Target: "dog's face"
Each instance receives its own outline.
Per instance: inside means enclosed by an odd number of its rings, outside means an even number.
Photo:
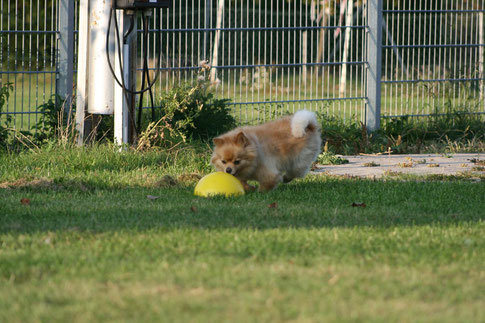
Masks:
[[[240,132],[233,136],[224,136],[215,138],[213,141],[215,145],[214,151],[211,162],[217,170],[225,172],[235,176],[242,175],[248,169],[252,168],[256,155],[255,149],[243,132]]]

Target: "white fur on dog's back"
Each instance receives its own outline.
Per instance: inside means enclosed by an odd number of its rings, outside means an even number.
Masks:
[[[312,112],[307,110],[300,110],[293,115],[291,122],[291,131],[293,136],[297,138],[303,137],[305,135],[306,131],[305,131],[309,124],[311,124],[315,126],[317,126],[317,121],[315,113]]]

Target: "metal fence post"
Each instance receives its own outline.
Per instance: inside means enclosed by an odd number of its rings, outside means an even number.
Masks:
[[[366,127],[371,132],[380,129],[381,105],[381,85],[382,63],[382,39],[383,17],[383,9],[382,0],[369,0],[368,3],[367,13],[368,17],[367,50],[367,56],[368,60],[367,69],[367,94],[366,119]]]
[[[58,42],[59,54],[58,65],[57,69],[58,73],[56,83],[56,94],[66,100],[66,108],[70,109],[72,100],[73,88],[74,46],[74,1],[70,0],[59,0],[59,37]]]

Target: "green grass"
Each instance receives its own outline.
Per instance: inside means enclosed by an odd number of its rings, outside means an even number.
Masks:
[[[236,198],[199,198],[192,195],[195,182],[191,181],[168,187],[155,184],[166,174],[174,176],[191,172],[208,173],[208,155],[202,147],[169,152],[119,153],[112,147],[100,146],[82,149],[66,149],[52,146],[35,153],[30,152],[17,155],[0,155],[0,185],[14,188],[0,188],[0,322],[102,322],[106,321],[167,322],[233,322],[413,321],[456,322],[485,320],[485,199],[485,185],[464,180],[436,181],[409,180],[370,181],[311,176],[281,187],[267,194],[252,193]],[[354,202],[365,203],[366,207],[351,207]],[[147,200],[147,195],[159,196],[156,200]],[[22,204],[21,199],[28,199],[30,203]]]

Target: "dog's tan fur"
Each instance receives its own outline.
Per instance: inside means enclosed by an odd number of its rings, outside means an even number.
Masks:
[[[313,115],[302,131],[303,137],[294,137],[292,129],[292,115],[262,125],[237,128],[214,139],[215,147],[211,162],[218,171],[225,171],[237,177],[242,183],[246,190],[254,189],[246,182],[252,179],[260,183],[260,191],[265,191],[273,189],[281,182],[288,182],[295,178],[302,177],[309,171],[312,163],[320,151],[321,142],[320,129]]]

